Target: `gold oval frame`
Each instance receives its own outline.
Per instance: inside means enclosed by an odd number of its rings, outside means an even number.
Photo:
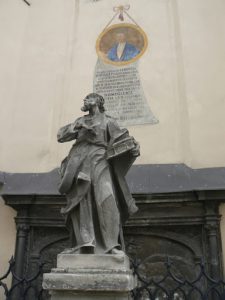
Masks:
[[[125,23],[121,24],[115,24],[111,26],[106,28],[99,36],[96,42],[96,50],[98,57],[102,59],[105,63],[110,64],[116,66],[121,66],[126,65],[132,63],[136,61],[143,55],[146,50],[148,46],[148,39],[146,34],[139,26],[132,24],[128,23]],[[142,35],[144,43],[143,49],[140,52],[140,53],[130,60],[128,61],[124,61],[116,62],[109,59],[104,56],[106,55],[103,55],[100,49],[100,43],[103,36],[113,29],[119,28],[123,27],[128,27],[136,30]]]

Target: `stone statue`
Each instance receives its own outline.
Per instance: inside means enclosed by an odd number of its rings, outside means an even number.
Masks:
[[[129,216],[136,212],[137,208],[125,180],[125,176],[128,170],[136,158],[139,154],[139,146],[132,136],[130,137],[127,129],[121,129],[118,125],[115,119],[105,114],[104,103],[104,98],[97,94],[91,93],[84,100],[84,105],[81,110],[89,113],[76,120],[72,123],[61,128],[58,133],[58,141],[61,143],[76,140],[68,155],[63,161],[60,168],[61,180],[59,187],[60,193],[66,194],[67,204],[61,211],[66,218],[66,223],[71,229],[73,237],[73,248],[67,249],[62,253],[77,254],[82,254],[86,253],[95,254],[117,254],[121,253],[123,249],[122,224],[127,220]]]

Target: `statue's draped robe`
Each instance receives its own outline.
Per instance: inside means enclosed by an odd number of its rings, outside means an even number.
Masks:
[[[95,246],[95,253],[105,253],[118,246],[118,239],[121,223],[121,218],[129,214],[129,207],[133,205],[133,200],[126,185],[125,180],[120,171],[118,177],[122,183],[122,188],[119,188],[120,198],[117,192],[120,182],[112,180],[112,178],[113,161],[111,167],[106,158],[106,151],[108,146],[119,140],[123,139],[129,135],[126,129],[120,129],[115,120],[101,112],[99,115],[94,117],[89,115],[79,118],[73,123],[65,126],[59,130],[58,137],[58,142],[65,142],[76,139],[76,143],[73,146],[69,154],[62,163],[61,170],[61,179],[59,191],[67,196],[67,206],[61,210],[66,217],[67,223],[73,226],[77,249],[86,246]],[[120,214],[121,208],[124,212]],[[117,178],[116,172],[113,173]],[[122,200],[121,204],[118,202]]]

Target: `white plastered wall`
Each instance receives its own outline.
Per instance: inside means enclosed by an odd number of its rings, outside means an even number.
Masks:
[[[86,0],[47,0],[32,1],[30,8],[22,1],[2,0],[0,14],[2,46],[0,52],[1,73],[0,86],[1,103],[2,107],[0,122],[2,127],[0,162],[1,170],[12,172],[45,172],[57,167],[71,145],[57,145],[56,136],[58,128],[68,122],[72,121],[81,114],[80,109],[83,97],[92,90],[93,75],[97,57],[95,50],[96,39],[113,14],[112,7],[122,2],[105,0],[94,2]],[[225,135],[223,114],[225,107],[225,88],[223,81],[225,74],[225,23],[223,13],[225,4],[219,0],[189,0],[150,0],[130,0],[130,13],[145,31],[149,39],[149,47],[139,63],[139,69],[144,91],[153,112],[159,120],[158,125],[148,125],[130,126],[130,131],[141,144],[142,154],[136,163],[185,163],[193,168],[225,166]]]

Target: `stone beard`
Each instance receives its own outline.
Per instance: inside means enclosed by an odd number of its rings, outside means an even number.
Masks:
[[[71,229],[73,237],[73,244],[71,249],[67,249],[64,253],[110,253],[115,254],[121,251],[121,241],[120,239],[122,222],[126,220],[130,214],[134,213],[137,209],[134,200],[131,195],[125,180],[125,175],[132,163],[139,154],[139,146],[134,140],[133,145],[129,150],[117,156],[112,156],[111,159],[107,159],[107,152],[109,148],[120,143],[129,143],[132,139],[126,129],[120,129],[116,121],[112,118],[106,115],[104,111],[104,99],[100,96],[94,93],[87,96],[84,101],[83,111],[89,111],[89,114],[79,118],[73,123],[65,126],[59,130],[58,137],[58,142],[66,142],[76,139],[76,143],[72,147],[67,157],[63,160],[60,171],[61,173],[61,179],[59,190],[62,194],[66,194],[67,202],[67,206],[61,211],[66,218],[66,223]]]

